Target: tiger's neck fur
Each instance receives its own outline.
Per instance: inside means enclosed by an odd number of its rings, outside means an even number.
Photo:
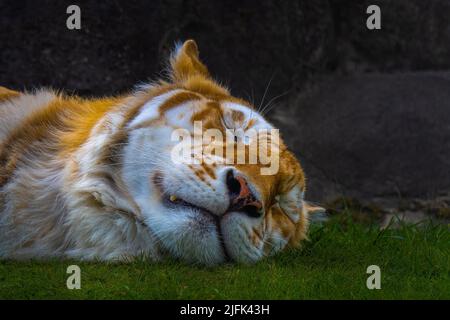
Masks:
[[[22,94],[2,88],[0,92],[0,127],[5,128],[0,137],[0,239],[0,257],[20,258],[62,256],[87,259],[96,258],[111,260],[146,254],[154,258],[160,254],[148,229],[144,227],[138,217],[131,216],[126,212],[137,212],[137,207],[129,208],[130,199],[118,199],[116,191],[110,199],[105,191],[121,185],[120,176],[112,168],[120,169],[114,165],[115,157],[121,157],[116,151],[127,138],[123,127],[132,117],[142,103],[154,94],[158,94],[158,90],[137,93],[133,95],[109,99],[87,100],[76,97],[67,97],[48,90]],[[123,197],[129,196],[124,192]]]

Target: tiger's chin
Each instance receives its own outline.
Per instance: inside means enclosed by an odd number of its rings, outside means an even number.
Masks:
[[[190,263],[206,265],[216,265],[229,262],[248,263],[255,263],[264,257],[263,250],[263,241],[257,236],[252,238],[251,231],[255,229],[251,225],[251,221],[246,221],[247,217],[241,212],[227,212],[221,216],[181,199],[171,200],[168,195],[163,198],[161,211],[165,218],[161,219],[149,217],[149,224],[163,248],[172,256]]]

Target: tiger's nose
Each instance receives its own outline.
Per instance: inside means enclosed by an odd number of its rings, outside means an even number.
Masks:
[[[228,211],[235,211],[242,212],[246,214],[251,217],[260,217],[262,214],[262,203],[258,200],[249,187],[248,183],[245,178],[239,175],[234,174],[233,170],[228,170],[226,180],[230,198],[230,206]]]

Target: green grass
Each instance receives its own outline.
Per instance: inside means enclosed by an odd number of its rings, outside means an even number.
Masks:
[[[158,264],[151,264],[141,261],[130,264],[78,263],[81,268],[81,290],[70,290],[66,289],[66,267],[75,262],[19,262],[6,261],[0,262],[0,298],[29,299],[234,299],[444,299],[450,299],[450,233],[447,225],[402,226],[398,229],[379,230],[376,226],[356,224],[347,219],[340,218],[321,226],[313,226],[310,236],[311,240],[300,250],[285,252],[252,266],[238,265],[229,265],[213,268],[186,265],[175,261]],[[368,290],[366,286],[366,268],[373,263],[381,268],[381,290]]]

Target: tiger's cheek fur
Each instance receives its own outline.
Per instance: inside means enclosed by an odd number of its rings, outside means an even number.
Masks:
[[[274,205],[268,213],[266,217],[266,232],[268,236],[266,245],[264,249],[267,254],[273,254],[287,247],[300,247],[303,240],[307,239],[307,231],[309,223],[307,213],[303,212],[296,223],[294,222],[285,215],[278,205]]]

